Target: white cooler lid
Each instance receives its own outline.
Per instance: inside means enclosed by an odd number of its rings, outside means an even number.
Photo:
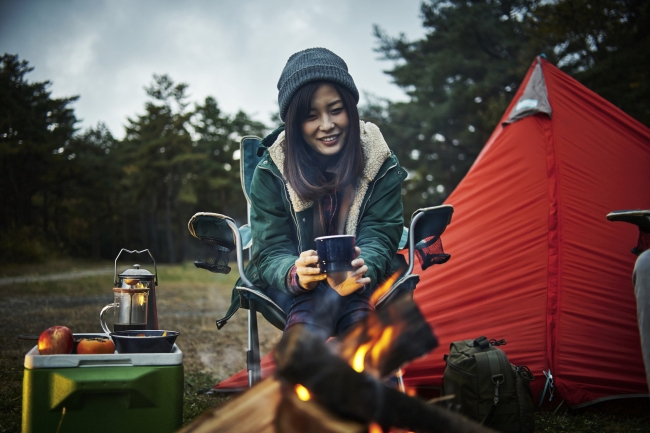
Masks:
[[[38,346],[34,346],[25,356],[24,367],[28,369],[65,368],[90,367],[139,366],[156,366],[181,365],[183,361],[183,353],[175,343],[171,353],[130,353],[121,354],[116,352],[113,354],[98,354],[80,355],[76,354],[62,355],[40,355],[38,351]],[[87,334],[73,334],[77,337],[101,337],[108,338],[108,334],[98,333],[89,333]]]

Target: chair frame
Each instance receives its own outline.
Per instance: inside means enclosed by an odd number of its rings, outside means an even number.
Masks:
[[[422,218],[437,212],[447,218],[441,232],[433,235],[440,236],[450,222],[453,212],[453,205],[442,205],[417,210],[413,215],[409,226],[408,249],[408,267],[399,279],[377,301],[375,305],[377,309],[388,302],[391,297],[395,295],[401,285],[409,279],[419,277],[412,274],[414,266],[416,240],[414,235],[416,226]],[[237,260],[237,267],[243,284],[235,288],[240,292],[249,292],[262,299],[282,314],[287,314],[273,300],[257,289],[246,276],[244,266],[244,250],[241,235],[239,229],[231,218],[222,214],[202,212],[193,215],[188,224],[189,231],[193,236],[198,238],[194,230],[193,223],[197,217],[202,216],[217,218],[225,221],[232,232]],[[248,303],[248,338],[247,365],[249,388],[261,380],[260,356],[256,300],[249,296]],[[405,390],[400,371],[397,376],[400,389]]]
[[[454,209],[452,205],[440,205],[440,206],[417,209],[412,216],[409,227],[408,242],[408,267],[402,276],[392,285],[390,289],[377,300],[376,307],[378,307],[390,298],[394,294],[395,290],[410,278],[412,277],[412,273],[414,266],[416,240],[414,234],[416,225],[422,218],[426,216],[428,212],[440,210],[449,210],[448,220],[445,225],[445,228],[451,221]],[[444,228],[441,233],[437,235],[440,236],[444,230]]]
[[[237,258],[237,266],[243,285],[236,287],[242,297],[243,292],[248,292],[261,299],[276,310],[286,316],[286,312],[271,299],[255,287],[245,275],[243,259],[243,250],[251,245],[247,243],[244,247],[241,234],[233,219],[225,215],[215,213],[201,212],[194,215],[188,223],[188,229],[193,236],[199,238],[196,234],[192,224],[196,217],[203,216],[218,218],[224,220],[232,232]],[[413,213],[409,227],[408,242],[408,267],[402,276],[392,285],[390,289],[378,299],[375,306],[378,308],[389,300],[397,292],[399,287],[409,279],[417,277],[413,275],[415,247],[414,229],[420,220],[433,212],[444,211],[448,213],[447,220],[442,230],[436,235],[440,236],[450,222],[453,211],[453,205],[442,205],[417,210]],[[252,296],[248,297],[248,336],[247,367],[249,388],[261,380],[260,354],[257,315],[258,309],[256,305],[257,301]],[[241,139],[240,150],[240,171],[241,183],[247,203],[247,224],[250,229],[250,201],[249,194],[246,188],[246,178],[245,155],[255,155],[259,158],[258,150],[260,143],[260,137],[246,136]],[[400,388],[404,392],[404,385],[400,370],[397,375]],[[247,143],[255,144],[257,146],[252,148]],[[249,249],[249,261],[253,253]]]

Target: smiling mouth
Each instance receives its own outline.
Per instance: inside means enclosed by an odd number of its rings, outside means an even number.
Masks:
[[[330,136],[319,139],[319,140],[325,144],[331,144],[337,141],[340,135],[333,135],[335,136]]]

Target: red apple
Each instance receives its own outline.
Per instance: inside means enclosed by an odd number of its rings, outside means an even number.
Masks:
[[[40,355],[63,354],[70,354],[72,351],[74,340],[73,335],[69,328],[62,326],[53,326],[43,331],[40,335],[38,341],[38,347]]]

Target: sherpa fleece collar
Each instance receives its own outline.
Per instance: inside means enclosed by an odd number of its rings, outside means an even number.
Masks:
[[[351,205],[346,223],[346,234],[355,234],[357,222],[360,216],[361,206],[369,185],[378,173],[385,160],[390,157],[391,152],[378,127],[374,123],[360,121],[360,138],[364,159],[364,171],[355,188],[355,195]],[[268,151],[272,160],[282,175],[284,172],[285,148],[285,132],[282,131]],[[295,212],[300,212],[313,206],[313,202],[301,200],[294,190],[285,180],[291,203]]]

